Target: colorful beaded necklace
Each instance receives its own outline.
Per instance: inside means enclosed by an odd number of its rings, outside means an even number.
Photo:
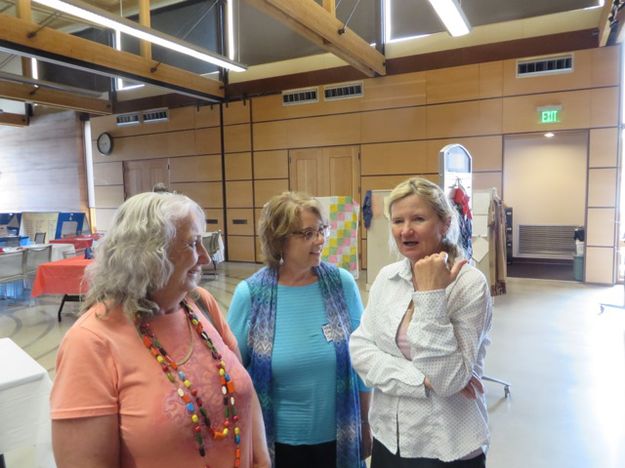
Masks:
[[[138,318],[134,324],[146,347],[156,359],[169,381],[178,386],[177,393],[184,403],[192,424],[192,434],[198,446],[199,455],[204,458],[206,454],[203,432],[207,432],[214,440],[224,440],[230,432],[230,426],[233,426],[232,434],[235,445],[235,454],[234,467],[238,468],[240,464],[240,446],[241,436],[235,404],[235,388],[234,383],[227,371],[221,355],[204,329],[202,324],[184,300],[181,305],[188,320],[200,338],[206,345],[217,365],[224,405],[224,420],[222,429],[216,429],[211,425],[211,421],[200,397],[185,373],[178,368],[180,364],[175,362],[164,349],[151,329],[150,323]],[[176,376],[181,383],[177,383]]]

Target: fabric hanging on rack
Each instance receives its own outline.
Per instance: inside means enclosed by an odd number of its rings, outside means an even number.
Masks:
[[[469,204],[470,197],[466,193],[462,185],[458,182],[453,190],[451,197],[452,204],[458,212],[459,230],[459,243],[463,248],[467,259],[472,259],[472,215]]]
[[[491,287],[491,296],[501,295],[506,293],[506,279],[507,273],[506,250],[506,230],[504,205],[501,199],[497,195],[493,188],[488,212],[489,244],[490,257],[489,261],[490,277],[492,282]]]

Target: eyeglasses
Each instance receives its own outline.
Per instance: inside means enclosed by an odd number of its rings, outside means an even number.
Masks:
[[[301,236],[305,241],[310,241],[314,238],[315,240],[320,236],[324,237],[324,239],[328,237],[330,232],[328,225],[322,225],[315,229],[307,229],[300,231],[294,231],[293,234]]]

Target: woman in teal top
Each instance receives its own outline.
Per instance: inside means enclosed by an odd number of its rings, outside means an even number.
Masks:
[[[238,285],[229,309],[228,322],[238,341],[244,363],[250,373],[261,402],[270,450],[275,455],[275,467],[327,467],[354,468],[362,466],[362,460],[369,455],[371,441],[367,417],[369,400],[367,390],[352,369],[347,346],[350,333],[358,326],[363,309],[356,283],[348,272],[321,262],[321,253],[327,234],[319,203],[314,199],[302,194],[286,192],[269,201],[263,209],[259,226],[262,250],[266,260],[266,267]]]

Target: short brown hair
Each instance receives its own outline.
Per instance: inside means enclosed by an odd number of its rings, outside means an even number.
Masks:
[[[278,268],[283,254],[284,245],[291,234],[301,228],[301,213],[305,210],[311,211],[323,221],[324,219],[322,207],[318,200],[306,194],[298,192],[284,192],[273,197],[264,205],[261,213],[258,227],[259,231],[261,252],[266,265],[271,268]]]

